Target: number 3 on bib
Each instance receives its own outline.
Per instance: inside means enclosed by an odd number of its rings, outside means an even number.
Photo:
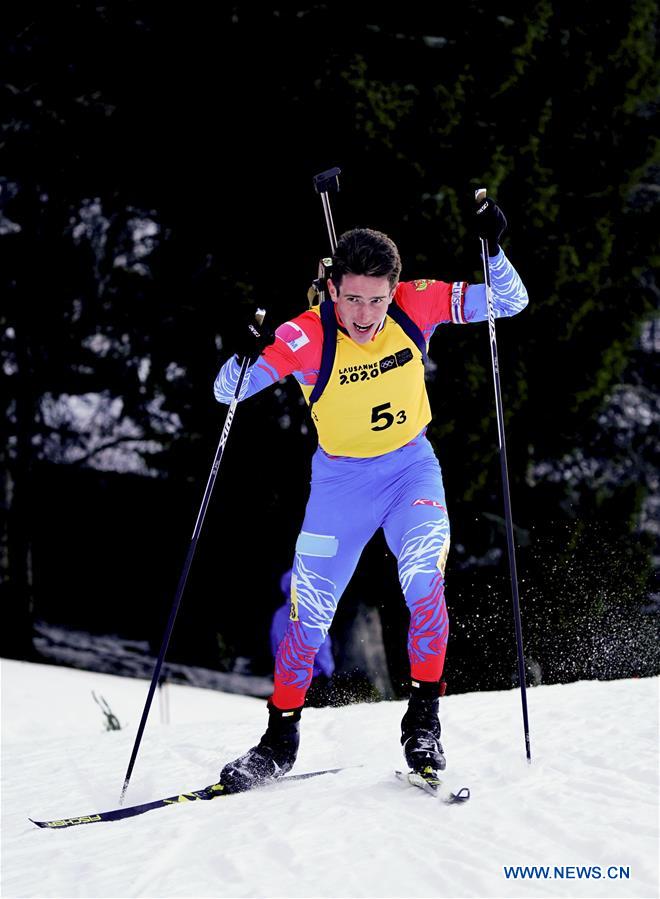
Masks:
[[[405,410],[400,410],[395,413],[388,412],[391,406],[391,402],[372,407],[371,421],[374,425],[370,430],[377,431],[381,431],[386,429],[393,425],[396,420],[396,424],[403,424],[406,420],[406,415]]]

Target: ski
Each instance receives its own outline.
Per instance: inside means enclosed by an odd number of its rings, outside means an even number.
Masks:
[[[108,821],[115,821],[143,814],[154,809],[182,803],[202,800],[204,801],[228,795],[236,795],[238,791],[227,790],[222,784],[216,783],[202,789],[195,790],[146,803],[94,814],[71,817],[46,821],[39,821],[29,818],[32,823],[41,828],[61,829],[79,825]],[[272,779],[257,785],[253,789],[271,785],[303,780],[327,774],[335,774],[347,769],[344,767],[319,770],[301,774],[290,775],[279,779]]]
[[[468,801],[470,797],[470,789],[464,786],[455,792],[450,790],[438,776],[436,772],[430,769],[422,773],[410,771],[410,772],[395,771],[397,778],[402,781],[419,788],[439,799],[446,804],[459,804]]]

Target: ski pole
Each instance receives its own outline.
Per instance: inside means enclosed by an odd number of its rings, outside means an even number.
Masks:
[[[153,698],[159,679],[161,670],[168,647],[194,555],[208,505],[218,472],[238,402],[241,388],[249,365],[249,355],[242,360],[238,380],[231,403],[227,412],[222,432],[193,532],[191,540],[179,581],[156,664],[125,777],[120,797],[119,804],[122,804],[128,787]],[[258,309],[255,318],[260,325],[265,315],[265,310]]]
[[[485,282],[491,356],[494,384],[499,446],[505,515],[506,532],[511,583],[521,696],[526,756],[531,763],[531,750],[526,691],[525,665],[515,551],[509,484],[505,439],[503,409],[495,328],[495,318],[493,302],[487,239],[480,237]],[[485,201],[487,193],[486,189],[481,188],[474,192],[477,204]]]

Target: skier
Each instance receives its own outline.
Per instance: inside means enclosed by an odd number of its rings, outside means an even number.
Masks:
[[[324,339],[337,342],[331,373],[322,394],[310,405],[320,444],[313,457],[310,494],[295,551],[291,589],[291,613],[288,628],[277,653],[267,729],[258,744],[223,768],[219,779],[228,789],[243,790],[290,771],[298,753],[300,719],[317,652],[325,639],[338,602],[355,569],[364,546],[380,526],[397,561],[400,584],[410,613],[408,641],[412,693],[401,723],[401,745],[411,770],[429,775],[444,770],[446,762],[440,739],[439,697],[448,633],[448,619],[444,594],[444,571],[451,538],[440,465],[424,432],[432,416],[424,382],[425,349],[436,327],[444,323],[464,324],[487,320],[486,286],[428,280],[400,281],[401,261],[397,247],[387,235],[364,227],[343,233],[337,244],[326,285],[335,309],[324,304],[333,324],[314,307],[271,331],[250,325],[236,347],[237,353],[222,366],[214,383],[215,398],[229,404],[237,384],[241,357],[250,357],[249,379],[242,384],[241,400],[293,373],[308,403],[321,370]],[[499,207],[489,198],[476,212],[475,231],[487,241],[495,315],[502,318],[517,314],[528,304],[526,288],[499,245],[508,222]]]

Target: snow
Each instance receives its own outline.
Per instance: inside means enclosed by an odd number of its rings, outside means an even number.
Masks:
[[[297,772],[344,765],[358,766],[341,773],[216,800],[159,809],[133,819],[50,831],[36,828],[27,820],[73,816],[115,808],[147,691],[146,681],[57,667],[2,660],[2,895],[9,897],[305,897],[658,897],[658,678],[540,686],[528,691],[533,764],[525,762],[519,694],[516,690],[444,697],[441,712],[450,786],[470,785],[473,799],[464,806],[447,806],[394,778],[392,771],[403,763],[397,732],[405,703],[395,702],[305,710]],[[167,685],[168,724],[155,700],[125,804],[144,802],[204,786],[216,780],[221,764],[253,745],[265,727],[264,700],[181,685]],[[554,878],[506,879],[503,866],[549,866]],[[105,698],[123,729],[108,731],[91,691]],[[629,868],[630,877],[607,877],[610,866]],[[585,879],[584,867],[601,866],[601,879]]]
[[[34,625],[34,646],[41,657],[55,664],[128,677],[142,678],[150,682],[156,663],[156,659],[146,640],[134,640],[114,634],[103,635],[75,629],[38,620]],[[234,669],[228,673],[166,660],[162,672],[168,682],[265,698],[273,694],[273,676],[259,676],[250,672],[250,659],[238,656],[234,661]],[[145,683],[144,692],[146,698],[147,687]]]

